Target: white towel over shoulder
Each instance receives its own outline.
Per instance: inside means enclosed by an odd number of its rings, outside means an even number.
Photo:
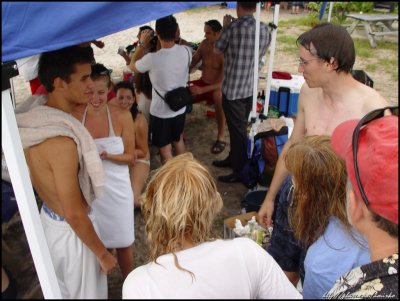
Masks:
[[[92,137],[85,127],[75,118],[71,115],[60,110],[44,105],[47,101],[47,95],[33,95],[16,108],[15,113],[23,148],[27,148],[41,143],[47,139],[58,136],[66,136],[72,138],[77,145],[80,166],[78,176],[81,189],[84,196],[90,206],[94,199],[101,196],[103,192],[104,182],[104,174],[101,160],[98,154],[96,146]]]

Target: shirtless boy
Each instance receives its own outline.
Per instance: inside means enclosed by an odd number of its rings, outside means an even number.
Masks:
[[[342,26],[326,23],[315,26],[310,30],[300,35],[297,41],[299,48],[299,64],[298,71],[303,74],[305,82],[301,89],[298,104],[298,114],[294,128],[279,157],[271,184],[263,203],[258,213],[261,225],[265,227],[271,225],[275,198],[283,182],[289,175],[284,162],[285,155],[288,149],[293,143],[303,140],[305,136],[316,135],[331,135],[336,126],[344,121],[351,119],[358,119],[374,109],[387,106],[386,100],[373,89],[355,80],[350,73],[355,61],[355,54],[354,43],[351,37]],[[289,262],[283,257],[298,256],[291,253],[284,245],[285,240],[290,241],[293,249],[296,243],[288,237],[293,235],[281,229],[288,222],[275,219],[274,236],[281,241],[275,245],[286,250],[274,248],[274,237],[271,238],[271,247],[269,251],[293,282],[298,282],[298,266],[285,266],[282,262]],[[286,198],[281,195],[277,210],[276,216],[284,216],[287,209],[287,204],[282,205],[281,200]],[[278,214],[280,209],[283,214]]]
[[[96,232],[89,205],[94,200],[83,197],[88,195],[80,185],[82,181],[78,174],[83,167],[80,163],[82,158],[83,140],[79,148],[74,138],[56,134],[39,142],[28,144],[29,136],[24,134],[26,129],[21,129],[26,119],[39,109],[51,111],[53,116],[60,116],[59,120],[55,120],[54,125],[44,124],[45,129],[35,128],[30,129],[32,134],[48,132],[51,127],[60,124],[71,124],[76,131],[78,137],[82,131],[86,140],[91,138],[83,126],[76,119],[69,115],[75,105],[87,103],[92,94],[91,65],[94,56],[83,47],[72,46],[64,49],[43,53],[39,61],[39,79],[48,92],[48,96],[34,96],[42,97],[46,100],[43,106],[39,106],[17,116],[26,159],[28,165],[33,186],[43,201],[43,206],[40,214],[51,257],[61,291],[62,297],[66,299],[107,298],[107,281],[106,274],[111,273],[116,266],[116,259],[106,248],[99,238]],[[41,121],[36,119],[31,122],[35,124]]]
[[[214,52],[214,47],[215,41],[219,39],[222,29],[222,25],[216,20],[208,20],[204,26],[205,38],[201,43],[198,49],[194,55],[191,64],[191,68],[197,65],[200,60],[202,61],[202,75],[199,80],[191,81],[190,92],[197,97],[195,97],[195,102],[206,100],[209,104],[214,102],[218,129],[217,138],[210,151],[215,154],[221,153],[225,148],[226,143],[224,140],[225,117],[222,106],[222,97],[221,86],[223,74],[223,55]]]

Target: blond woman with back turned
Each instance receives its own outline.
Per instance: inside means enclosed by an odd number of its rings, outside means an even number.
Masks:
[[[248,238],[238,238],[227,240],[217,239],[212,233],[212,228],[215,218],[223,206],[222,200],[213,178],[207,169],[190,154],[186,153],[168,160],[153,176],[146,189],[142,202],[142,212],[144,216],[150,252],[149,257],[150,262],[133,270],[126,279],[123,286],[123,299],[147,298],[156,299],[161,298],[184,299],[203,298],[301,298],[300,294],[290,282],[273,258],[253,241]]]

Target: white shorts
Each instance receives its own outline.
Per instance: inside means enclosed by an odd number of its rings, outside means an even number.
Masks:
[[[78,237],[70,226],[66,221],[59,221],[51,218],[49,214],[42,209],[40,215],[44,231],[60,289],[61,293],[63,299],[107,299],[108,295],[107,276],[100,271],[100,265],[96,256]],[[97,233],[97,231],[93,216],[89,213],[89,218],[91,219]]]

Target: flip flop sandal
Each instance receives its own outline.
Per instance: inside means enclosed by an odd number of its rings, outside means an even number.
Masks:
[[[218,154],[222,152],[223,151],[224,151],[226,144],[226,142],[220,140],[216,140],[211,149],[211,152],[214,154]]]

